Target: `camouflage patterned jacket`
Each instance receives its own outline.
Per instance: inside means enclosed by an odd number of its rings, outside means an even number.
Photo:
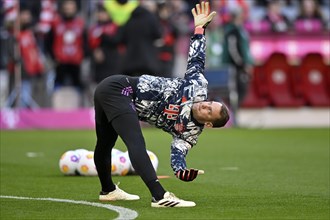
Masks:
[[[205,35],[193,35],[190,41],[189,55],[187,69],[184,78],[166,78],[147,75],[142,75],[138,80],[135,104],[139,119],[153,125],[169,133],[173,136],[173,140],[171,144],[171,165],[174,172],[186,168],[185,158],[189,150],[197,143],[198,135],[202,132],[204,125],[199,123],[192,118],[192,106],[194,102],[203,101],[207,99],[207,87],[208,83],[203,74],[205,61]]]

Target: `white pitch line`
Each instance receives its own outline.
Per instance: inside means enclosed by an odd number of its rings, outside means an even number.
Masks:
[[[10,196],[0,195],[0,198],[14,199],[25,200],[29,200],[46,201],[57,202],[68,203],[86,205],[96,207],[104,208],[116,212],[120,215],[115,219],[118,220],[134,219],[138,217],[138,213],[136,211],[126,208],[118,206],[116,206],[108,204],[104,204],[92,202],[82,201],[70,200],[66,199],[48,198],[40,198],[24,197]]]
[[[26,155],[27,157],[32,158],[39,157],[43,157],[44,155],[44,153],[42,152],[27,152]]]
[[[223,167],[220,169],[230,171],[236,171],[240,169],[237,167]]]

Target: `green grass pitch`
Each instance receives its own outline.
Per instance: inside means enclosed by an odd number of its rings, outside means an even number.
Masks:
[[[197,206],[193,208],[187,208],[155,209],[150,207],[150,195],[139,176],[114,177],[114,182],[120,182],[120,187],[129,192],[140,195],[141,200],[113,202],[110,204],[132,209],[138,212],[138,219],[296,219],[317,220],[330,218],[329,187],[329,129],[228,129],[206,129],[199,139],[198,143],[189,153],[187,157],[187,163],[189,167],[205,170],[205,174],[198,177],[195,181],[188,183],[180,181],[174,177],[170,167],[169,158],[171,137],[160,130],[145,127],[144,132],[147,148],[155,153],[159,160],[158,175],[168,175],[172,178],[160,180],[166,189],[173,192],[179,197],[196,202]],[[95,134],[91,129],[81,131],[1,131],[0,135],[1,153],[1,195],[41,198],[55,198],[94,202],[98,202],[99,183],[97,177],[68,177],[61,174],[58,167],[59,158],[64,151],[73,149],[82,148],[93,150],[95,143]],[[47,201],[20,200],[1,198],[0,219],[112,219],[117,217],[117,213],[112,211],[96,207]],[[27,157],[27,152],[38,152],[37,157]],[[122,150],[126,150],[120,139],[116,147]]]

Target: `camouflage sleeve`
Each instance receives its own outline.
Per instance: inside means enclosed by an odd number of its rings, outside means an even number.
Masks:
[[[188,57],[187,72],[186,70],[185,77],[187,79],[193,78],[197,78],[200,76],[199,75],[203,74],[205,65],[205,58],[206,40],[204,35],[194,35],[190,40],[190,45]]]
[[[192,146],[187,142],[181,139],[175,137],[172,142],[171,147],[171,166],[175,174],[177,171],[186,169],[186,162],[185,158],[188,152],[188,150],[190,150]]]

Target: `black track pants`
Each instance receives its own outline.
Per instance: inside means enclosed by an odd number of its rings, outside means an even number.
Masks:
[[[109,123],[105,119],[103,124],[96,124],[97,143],[95,149],[94,160],[102,187],[102,191],[108,192],[114,190],[114,185],[111,176],[111,151],[119,135],[124,142],[127,148],[131,162],[135,170],[140,176],[149,189],[152,195],[156,198],[161,198],[165,192],[165,191],[158,181],[157,176],[146,150],[145,143],[140,126],[139,121],[136,114],[122,114],[115,118]]]

